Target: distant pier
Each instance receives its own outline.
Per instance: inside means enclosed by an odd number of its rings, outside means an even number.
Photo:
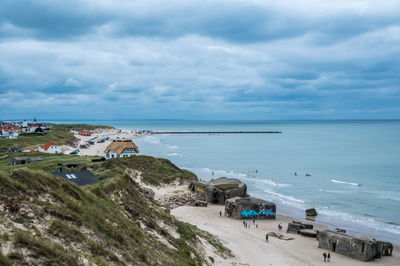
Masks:
[[[280,134],[283,132],[279,131],[151,131],[151,134]]]

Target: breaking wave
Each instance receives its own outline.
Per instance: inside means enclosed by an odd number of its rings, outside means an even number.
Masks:
[[[331,182],[337,183],[350,185],[355,186],[361,186],[361,184],[349,182],[337,180],[335,179],[331,179]]]

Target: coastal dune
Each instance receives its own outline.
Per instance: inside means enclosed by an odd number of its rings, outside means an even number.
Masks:
[[[224,212],[224,206],[220,205],[210,205],[207,207],[202,207],[182,206],[171,210],[171,213],[180,220],[197,226],[201,229],[205,230],[219,237],[222,243],[232,251],[236,258],[216,261],[216,265],[290,265],[297,266],[302,265],[306,266],[313,265],[325,265],[322,254],[329,251],[318,248],[318,243],[314,238],[310,238],[294,234],[286,233],[287,224],[294,219],[288,216],[278,215],[276,220],[256,220],[257,228],[253,224],[252,220],[247,220],[251,228],[245,228],[241,220],[234,219],[224,216],[220,217],[219,212]],[[385,257],[369,262],[363,262],[335,253],[331,252],[331,261],[328,265],[338,265],[342,266],[349,265],[400,265],[399,247],[394,247],[393,256]],[[281,233],[289,237],[293,237],[293,240],[282,240],[270,236],[267,243],[265,239],[265,235],[270,232]],[[326,228],[322,225],[313,223],[315,228],[320,230]],[[283,231],[278,231],[277,224],[283,223]]]

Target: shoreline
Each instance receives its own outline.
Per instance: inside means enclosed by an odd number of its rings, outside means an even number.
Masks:
[[[103,129],[95,132],[92,136],[88,137],[77,135],[77,132],[74,132],[75,137],[79,138],[83,142],[87,141],[95,137],[110,136],[110,140],[109,140],[104,143],[96,143],[92,145],[87,149],[82,149],[78,155],[82,156],[91,155],[102,156],[105,149],[111,141],[118,138],[121,139],[136,139],[142,137],[152,135],[148,133],[137,134],[137,131],[129,129]],[[289,212],[284,212],[284,214],[279,214],[279,204],[278,207],[278,213],[280,216],[284,216],[292,220],[305,220],[297,215],[290,214],[290,210],[288,209],[292,208],[296,209],[295,207],[285,208],[284,209],[289,211]],[[331,227],[343,227],[346,229],[344,226],[332,223],[326,223],[317,220],[315,223],[328,228]],[[385,240],[385,238],[380,238],[379,234],[369,232],[368,235],[372,236],[380,240]],[[349,230],[349,233],[357,235],[366,235],[365,233]],[[400,246],[397,242],[393,242],[393,240],[389,240],[398,248]],[[76,149],[70,149],[67,153],[71,151]]]
[[[243,228],[242,220],[219,216],[219,211],[224,209],[224,205],[210,205],[206,207],[181,206],[171,210],[171,214],[180,220],[194,225],[219,237],[222,243],[230,249],[236,257],[223,261],[217,261],[217,265],[304,265],[324,265],[322,254],[329,251],[318,248],[318,242],[316,239],[286,232],[288,222],[293,221],[292,217],[278,214],[275,220],[264,219],[262,220],[256,220],[257,228],[252,224],[251,218],[249,221],[251,228]],[[366,265],[366,263],[373,265],[400,265],[399,246],[394,245],[393,255],[368,262],[360,261],[331,251],[331,260],[330,265]],[[295,238],[288,241],[275,238],[270,236],[267,243],[265,239],[265,234],[270,232],[280,233],[285,236]],[[316,229],[324,229],[328,227],[315,222],[307,221],[308,223],[312,223]],[[283,230],[278,232],[277,225],[283,223]]]

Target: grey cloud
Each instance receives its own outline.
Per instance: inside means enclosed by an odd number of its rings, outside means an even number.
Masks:
[[[8,34],[13,35],[12,28],[25,31],[32,36],[40,38],[54,39],[77,38],[81,36],[101,33],[106,35],[121,36],[138,36],[158,38],[177,38],[193,34],[237,42],[251,43],[279,39],[285,39],[305,35],[311,32],[315,37],[313,41],[320,44],[334,42],[382,27],[400,23],[400,18],[394,10],[400,8],[400,4],[392,3],[392,10],[383,3],[381,9],[365,8],[364,12],[360,12],[356,5],[352,8],[341,8],[311,1],[307,1],[289,4],[285,1],[270,4],[254,1],[194,1],[169,1],[167,6],[164,1],[100,1],[92,2],[77,0],[55,2],[46,0],[29,1],[25,0],[3,0],[0,5],[0,21],[9,26],[9,31],[3,32],[3,36]]]

